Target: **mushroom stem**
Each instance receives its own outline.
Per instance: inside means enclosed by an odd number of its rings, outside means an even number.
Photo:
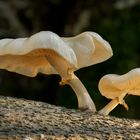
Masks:
[[[80,78],[76,77],[73,73],[73,78],[67,81],[67,84],[70,85],[76,94],[78,101],[78,105],[79,109],[83,110],[88,109],[93,112],[96,112],[96,108],[95,105],[92,100],[88,93],[88,92],[82,83],[79,79]]]
[[[108,115],[118,104],[122,104],[128,111],[128,106],[127,105],[123,99],[125,97],[126,93],[124,93],[119,97],[115,97],[117,98],[112,99],[112,101],[111,101],[103,108],[99,111],[98,112],[99,114],[104,115]]]
[[[116,98],[111,101],[103,108],[99,111],[97,112],[102,115],[107,115],[119,104],[119,100],[117,96]]]
[[[59,57],[55,58],[57,57],[54,55],[49,55],[49,54],[45,56],[49,62],[55,69],[60,75],[62,77],[62,81],[60,83],[61,85],[65,85],[66,84],[70,85],[75,92],[78,100],[78,107],[81,109],[88,109],[93,112],[97,111],[96,110],[96,108],[94,104],[94,103],[88,93],[88,92],[80,80],[75,76],[73,72],[73,68],[69,68],[73,66],[71,66],[63,59]]]

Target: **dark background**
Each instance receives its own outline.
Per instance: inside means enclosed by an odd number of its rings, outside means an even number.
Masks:
[[[110,101],[101,95],[98,90],[98,83],[100,78],[104,75],[110,73],[123,74],[136,67],[140,67],[140,0],[101,0],[103,1],[95,0],[0,0],[0,38],[13,38],[29,36],[33,34],[42,30],[50,30],[56,33],[61,36],[71,36],[76,35],[84,31],[93,31],[98,33],[106,40],[111,44],[114,53],[113,57],[106,61],[102,63],[78,70],[76,74],[81,80],[89,92],[92,98],[96,105],[98,110],[104,106]],[[77,102],[76,97],[72,89],[67,85],[63,87],[59,85],[60,77],[56,75],[46,75],[38,74],[38,76],[34,78],[30,78],[3,70],[0,70],[0,95],[8,96],[12,96],[42,101],[61,106],[64,106],[70,108],[77,108]],[[113,110],[110,115],[114,115],[119,117],[134,118],[140,119],[140,97],[136,96],[127,96],[125,99],[127,104],[129,105],[129,111],[127,111],[120,105]]]

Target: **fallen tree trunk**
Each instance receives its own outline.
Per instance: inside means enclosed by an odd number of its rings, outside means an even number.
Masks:
[[[140,140],[140,121],[136,120],[128,119],[121,119],[114,117],[106,116],[108,117],[101,116],[97,114],[93,114],[90,112],[81,112],[77,110],[71,109],[67,109],[63,107],[59,107],[52,105],[46,103],[28,100],[0,96],[0,140],[6,140],[4,139],[13,140],[47,140],[45,139],[54,140],[52,139],[59,140],[64,139],[75,140],[99,140],[97,139],[104,140]]]

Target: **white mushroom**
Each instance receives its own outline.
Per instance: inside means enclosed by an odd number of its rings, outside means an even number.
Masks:
[[[33,35],[29,38],[9,39],[4,39],[0,40],[0,68],[3,69],[21,74],[32,77],[36,76],[38,72],[45,74],[59,74],[62,78],[60,84],[65,85],[63,84],[68,84],[72,87],[76,94],[78,99],[78,108],[86,108],[94,112],[96,111],[95,106],[86,89],[78,78],[74,75],[74,71],[75,71],[83,67],[89,66],[106,60],[112,56],[112,50],[109,44],[104,40],[97,34],[92,32],[85,32],[81,34],[74,37],[68,38],[62,38],[52,32],[48,31],[43,31]]]
[[[106,115],[108,115],[118,104],[122,104],[128,111],[128,107],[127,105],[123,99],[127,94],[130,95],[135,95],[140,96],[140,68],[136,68],[127,73],[123,75],[110,74],[103,76],[99,82],[99,90],[104,97],[108,98],[113,100],[104,107],[104,108],[99,111],[99,114]]]

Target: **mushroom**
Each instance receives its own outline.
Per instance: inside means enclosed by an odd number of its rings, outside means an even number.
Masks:
[[[28,38],[8,39],[4,39],[0,40],[0,69],[4,69],[24,75],[28,76],[33,77],[37,75],[37,73],[50,74],[59,74],[62,78],[60,84],[63,85],[67,84],[71,86],[75,92],[78,100],[78,107],[81,109],[88,109],[94,112],[97,111],[94,104],[86,89],[79,79],[75,76],[73,72],[81,68],[89,66],[94,64],[99,63],[108,59],[112,56],[112,50],[109,44],[97,34],[92,32],[85,32],[78,35],[74,37],[62,38],[56,34],[52,32],[48,31],[43,31],[38,33],[37,33]]]
[[[102,77],[99,82],[99,90],[101,94],[107,98],[112,99],[112,101],[107,104],[104,108],[99,111],[99,114],[106,115],[108,115],[118,104],[122,104],[126,109],[127,111],[128,109],[128,107],[123,98],[128,94],[129,95],[135,95],[140,96],[140,68],[136,68],[123,75],[109,74]]]

